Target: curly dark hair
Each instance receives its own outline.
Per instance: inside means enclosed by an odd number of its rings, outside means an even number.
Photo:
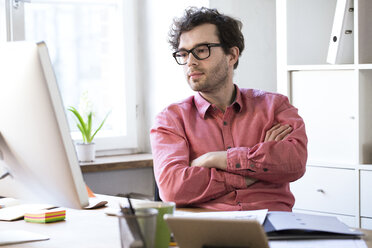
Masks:
[[[180,37],[183,32],[191,30],[197,26],[207,23],[216,25],[218,32],[218,36],[223,49],[226,55],[230,52],[230,48],[236,46],[239,50],[241,55],[244,48],[244,37],[241,31],[242,27],[242,22],[233,18],[219,13],[216,9],[212,9],[204,7],[199,8],[195,7],[190,7],[185,10],[185,15],[179,18],[174,18],[169,35],[169,42],[172,47],[175,51],[177,50],[180,42]],[[236,69],[239,61],[237,61],[234,66],[234,69]]]

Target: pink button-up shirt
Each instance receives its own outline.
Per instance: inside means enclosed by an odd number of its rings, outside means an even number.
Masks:
[[[239,210],[268,209],[272,211],[291,211],[294,203],[294,197],[290,191],[289,183],[298,179],[304,174],[307,157],[307,140],[304,123],[296,108],[291,105],[286,97],[279,94],[266,92],[250,89],[240,89],[235,85],[237,92],[235,101],[223,112],[207,101],[199,94],[190,97],[183,101],[169,106],[158,115],[150,134],[153,154],[155,178],[160,191],[160,197],[165,201],[174,201],[179,206],[192,206],[220,210]],[[227,167],[226,171],[213,168],[195,167],[190,166],[191,161],[208,152],[227,150]],[[266,132],[277,123],[290,125],[293,130],[287,138],[281,141],[264,142]],[[246,176],[256,179],[256,182],[247,187],[245,180]]]

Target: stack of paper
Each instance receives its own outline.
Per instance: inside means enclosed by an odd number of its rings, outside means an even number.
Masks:
[[[261,210],[239,211],[225,211],[207,212],[203,212],[195,213],[183,211],[175,211],[174,215],[178,216],[194,218],[207,219],[217,219],[238,220],[255,220],[262,224],[264,223],[268,210],[269,209],[263,209]]]
[[[46,210],[42,211],[38,211],[27,213],[25,213],[24,220],[28,222],[45,223],[53,222],[58,221],[64,220],[66,215],[66,210]]]

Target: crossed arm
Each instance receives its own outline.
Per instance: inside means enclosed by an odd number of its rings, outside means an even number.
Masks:
[[[190,145],[184,131],[183,122],[179,122],[178,115],[173,109],[163,113],[158,118],[155,126],[151,131],[151,139],[154,161],[154,169],[155,177],[161,192],[161,196],[163,200],[176,202],[180,206],[204,202],[215,199],[235,190],[245,189],[254,182],[262,181],[266,183],[287,183],[295,180],[303,175],[307,157],[306,146],[307,140],[302,119],[297,115],[297,111],[287,103],[282,103],[275,113],[275,120],[278,124],[261,133],[261,141],[253,146],[237,146],[224,151],[208,152],[190,161]],[[291,125],[283,125],[287,122]]]
[[[209,152],[195,159],[191,162],[191,166],[195,166],[209,168],[214,168],[222,170],[227,170],[227,151],[216,151],[214,152]],[[270,129],[266,132],[264,142],[275,141],[279,141],[283,140],[291,133],[292,129],[288,124],[285,125],[277,124]],[[245,179],[247,186],[252,184],[257,180],[247,176]]]

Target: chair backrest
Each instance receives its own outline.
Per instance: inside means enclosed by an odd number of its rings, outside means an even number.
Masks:
[[[154,200],[157,201],[162,201],[161,197],[160,199],[159,189],[155,180],[154,195]]]

